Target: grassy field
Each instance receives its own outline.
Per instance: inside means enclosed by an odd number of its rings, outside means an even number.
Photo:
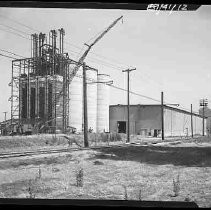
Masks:
[[[77,142],[77,144],[72,143],[74,144],[69,145],[68,140],[62,136],[65,136],[62,134],[38,134],[40,135],[18,136],[0,136],[0,153],[9,152],[18,152],[35,150],[42,149],[46,149],[63,148],[71,146],[72,147],[79,147],[78,145],[82,146],[82,148],[84,144],[83,139],[83,135],[81,134],[76,134],[66,135]],[[102,133],[98,134],[90,133],[89,136],[89,145],[92,146],[100,146],[105,145],[120,144],[125,142],[126,136],[127,135],[119,135],[116,137],[116,134],[113,134],[115,138],[114,138],[110,140],[106,135]]]
[[[149,140],[150,144],[136,145],[128,145],[128,147],[116,148],[104,148],[76,151],[68,153],[49,155],[41,155],[38,157],[27,157],[6,159],[0,160],[0,197],[11,198],[24,198],[28,197],[43,198],[90,199],[115,199],[144,200],[153,200],[194,201],[201,207],[211,207],[211,139],[206,138],[202,139],[178,140],[176,144],[171,141],[164,143],[159,143],[155,144],[155,140]],[[77,187],[76,182],[76,176],[81,169],[83,169],[83,187]],[[179,182],[173,185],[173,179],[176,181],[179,175]],[[175,192],[179,194],[176,197]]]

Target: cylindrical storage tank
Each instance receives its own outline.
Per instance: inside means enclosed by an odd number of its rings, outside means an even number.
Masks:
[[[97,75],[98,71],[95,69],[88,68],[86,72],[87,82],[87,103],[88,121],[88,129],[90,128],[94,131],[92,132],[96,132],[96,128],[97,112]]]
[[[97,77],[98,82],[97,85],[97,132],[108,132],[109,130],[109,105],[110,91],[110,87],[105,83],[109,81],[110,81],[110,76],[106,74],[98,74]]]
[[[81,66],[78,70],[77,74],[74,77],[70,84],[69,91],[69,100],[70,98],[69,105],[69,125],[77,129],[77,132],[81,132],[82,130],[83,121],[82,115],[83,117],[83,111],[82,113],[83,107],[83,99],[82,101],[83,95],[83,89],[82,68]],[[75,66],[71,67],[74,68],[74,67]]]

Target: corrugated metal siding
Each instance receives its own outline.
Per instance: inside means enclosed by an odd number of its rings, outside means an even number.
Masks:
[[[130,107],[130,134],[148,134],[150,131],[152,136],[155,130],[161,130],[161,106],[146,105],[146,106],[141,105],[141,106],[138,105],[134,106],[134,105]],[[169,108],[164,108],[164,126],[165,136],[182,136],[191,135],[191,115],[182,111],[178,110],[173,110]],[[117,132],[117,121],[127,121],[127,106],[123,106],[110,106],[109,111],[109,124],[110,132]],[[202,134],[202,118],[198,116],[193,115],[193,131],[194,135],[197,134]],[[206,119],[205,121],[205,129],[206,127]],[[205,132],[206,135],[206,129]]]
[[[195,116],[193,118],[193,130],[194,134],[202,134],[202,128],[203,130],[202,125],[203,119]],[[205,121],[205,129],[206,127],[206,119]],[[205,130],[205,135],[206,133],[206,128]]]
[[[164,109],[164,128],[165,136],[190,136],[191,134],[191,115],[186,113],[180,112],[173,110],[168,109]],[[202,118],[193,115],[193,134],[202,134]],[[206,124],[206,119],[205,121],[205,126]]]
[[[139,118],[137,119],[136,132],[137,133],[138,133],[142,130],[140,129],[147,129],[149,132],[152,129],[161,129],[161,110],[159,106],[140,106],[139,110]]]
[[[161,115],[160,107],[158,105],[157,107],[153,106],[145,106],[145,107],[136,105],[138,106],[131,106],[130,109],[130,133],[132,134],[136,134],[140,133],[143,129],[146,129],[150,131],[152,129],[161,129],[161,125],[160,121]],[[117,121],[126,121],[127,123],[127,106],[110,106],[109,113],[109,124],[110,132],[117,132]]]

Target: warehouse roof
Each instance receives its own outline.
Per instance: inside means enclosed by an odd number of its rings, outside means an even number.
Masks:
[[[169,106],[168,105],[164,105],[164,107],[168,109],[173,110],[184,113],[191,115],[191,112],[178,108]],[[143,106],[141,107],[150,106],[161,106],[161,104],[131,104],[130,107],[137,106]],[[125,104],[117,104],[115,105],[110,105],[110,107],[115,107],[124,106],[128,106]],[[203,118],[203,117],[204,116],[198,115],[200,114],[193,113],[194,116],[197,116]],[[208,117],[204,117],[205,118],[206,118]]]

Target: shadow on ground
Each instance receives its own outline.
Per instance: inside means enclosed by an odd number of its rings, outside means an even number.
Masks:
[[[100,159],[122,160],[123,161],[135,161],[143,163],[161,165],[172,164],[176,166],[199,167],[211,167],[211,147],[207,148],[203,147],[204,148],[194,147],[172,147],[150,146],[133,146],[131,145],[127,147],[99,148],[98,151],[102,153],[96,154],[95,158]],[[113,155],[107,155],[111,153]]]
[[[32,191],[35,194],[39,194],[44,195],[44,196],[53,192],[54,188],[51,187],[44,184],[50,181],[51,182],[56,180],[60,180],[57,178],[45,178],[38,181],[33,180],[35,179],[27,180],[18,180],[13,182],[1,184],[0,187],[0,192],[2,192],[5,197],[12,198],[17,196],[21,193],[29,194],[28,190],[30,186]],[[29,181],[32,181],[30,185],[29,182]]]
[[[69,154],[64,156],[46,157],[36,157],[28,159],[17,159],[12,161],[9,159],[2,160],[0,163],[0,170],[3,170],[11,168],[17,168],[21,166],[25,167],[30,165],[39,166],[43,164],[46,165],[62,164],[67,163],[70,161],[74,161],[72,159],[72,155]]]

